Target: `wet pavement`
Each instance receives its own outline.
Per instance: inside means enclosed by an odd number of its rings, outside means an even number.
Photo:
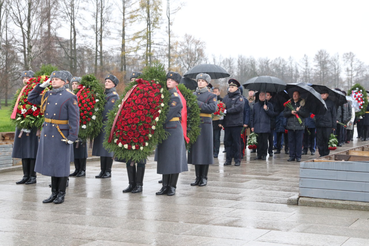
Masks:
[[[204,187],[191,187],[190,183],[194,181],[194,167],[189,165],[190,171],[180,175],[175,196],[156,196],[155,194],[162,186],[157,182],[161,177],[156,172],[156,164],[151,156],[148,162],[144,182],[144,191],[140,194],[123,194],[122,190],[128,185],[125,163],[114,162],[111,179],[97,179],[93,177],[99,173],[99,161],[91,161],[87,163],[87,176],[83,178],[71,178],[65,201],[60,205],[42,203],[50,194],[50,177],[38,175],[37,185],[15,185],[22,175],[21,169],[0,173],[0,245],[254,245],[258,246],[287,245],[341,245],[345,246],[360,245],[369,245],[369,211],[360,211],[287,205],[287,198],[298,195],[299,169],[299,162],[286,162],[288,157],[284,153],[268,158],[267,161],[253,160],[256,155],[247,151],[246,158],[242,161],[241,166],[223,166],[225,156],[222,152],[209,169],[208,185]],[[366,143],[367,142],[356,141],[346,145],[339,150]],[[314,158],[308,153],[301,160]]]

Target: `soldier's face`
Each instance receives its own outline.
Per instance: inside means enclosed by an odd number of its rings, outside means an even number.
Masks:
[[[54,77],[52,80],[52,87],[55,88],[59,88],[64,86],[65,82],[59,78]]]
[[[23,84],[26,85],[28,81],[30,78],[31,77],[23,77]]]
[[[115,85],[110,79],[106,79],[105,82],[105,87],[106,89],[110,89],[114,87],[115,87]]]
[[[207,86],[207,82],[203,79],[198,79],[197,84],[198,82],[198,88],[201,89],[206,87]]]
[[[236,91],[238,88],[237,86],[232,85],[228,87],[230,88],[228,89],[230,93],[231,92],[232,93]]]
[[[74,90],[78,88],[79,83],[77,82],[73,82],[72,85],[72,89]]]
[[[176,87],[178,83],[174,80],[170,78],[168,78],[167,81],[167,87],[168,89],[172,89]]]

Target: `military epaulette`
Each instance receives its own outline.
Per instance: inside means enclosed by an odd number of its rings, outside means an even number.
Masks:
[[[174,92],[173,95],[177,97],[179,96],[178,93]]]

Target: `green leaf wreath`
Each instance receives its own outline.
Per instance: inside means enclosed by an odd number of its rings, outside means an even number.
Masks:
[[[106,136],[104,140],[104,146],[110,151],[114,152],[115,157],[121,160],[126,161],[130,160],[136,162],[144,160],[149,156],[159,143],[160,143],[169,136],[163,127],[169,107],[168,102],[169,102],[170,94],[166,87],[166,73],[162,64],[158,63],[154,63],[154,65],[149,67],[144,68],[143,72],[140,78],[146,82],[142,83],[158,83],[162,89],[160,93],[164,96],[161,99],[159,115],[158,119],[152,117],[152,126],[155,126],[154,129],[150,129],[150,135],[149,140],[145,142],[144,146],[140,146],[137,148],[130,145],[126,146],[120,142],[113,141],[109,142],[109,136],[116,116],[122,101],[116,104],[112,110],[108,114],[108,120],[106,124]],[[138,84],[139,79],[136,79],[127,86],[121,98],[123,100],[126,95],[134,86]]]
[[[362,94],[362,96],[360,99],[362,102],[362,104],[356,99],[361,107],[360,106],[361,110],[360,111],[355,113],[356,116],[361,116],[365,115],[366,109],[368,104],[367,95],[365,88],[363,87],[359,84],[355,84],[348,92],[348,95],[350,95],[358,92]]]
[[[197,139],[200,134],[201,129],[200,126],[201,122],[200,117],[200,109],[197,103],[197,98],[190,89],[186,88],[184,84],[180,84],[179,83],[178,88],[182,94],[186,101],[187,106],[188,110],[187,115],[188,113],[187,120],[187,135],[190,140],[188,144],[186,144],[187,149],[188,149],[192,146],[191,145],[195,143]]]
[[[77,89],[73,91],[77,95],[78,101],[78,105],[80,109],[80,119],[79,138],[84,139],[90,138],[91,139],[96,137],[100,132],[103,125],[102,122],[102,113],[104,110],[104,106],[106,102],[103,86],[101,84],[93,74],[82,76],[81,82]]]

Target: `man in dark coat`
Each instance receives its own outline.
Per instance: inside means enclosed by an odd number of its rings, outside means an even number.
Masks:
[[[214,158],[218,158],[220,145],[220,141],[221,129],[223,129],[219,126],[221,123],[221,118],[220,118],[217,116],[213,116],[212,122],[213,128],[213,156]],[[220,96],[220,90],[218,87],[214,87],[216,88],[213,88],[213,94],[215,94],[217,98],[217,101],[221,101],[223,100]]]
[[[316,120],[316,128],[317,144],[319,153],[321,157],[324,156],[329,155],[330,152],[328,148],[328,144],[330,136],[330,135],[335,128],[336,126],[336,107],[333,101],[328,98],[329,96],[328,91],[322,91],[321,94],[322,99],[325,101],[327,108],[327,112],[323,115],[317,115],[315,116]]]
[[[180,120],[181,119],[183,104],[176,88],[182,78],[178,73],[172,72],[167,73],[167,86],[170,94],[169,107],[166,120],[163,127],[168,134],[168,138],[158,145],[155,154],[155,159],[157,162],[157,173],[163,175],[162,180],[162,187],[160,191],[155,194],[157,195],[165,195],[171,196],[175,195],[179,173],[186,171],[188,171],[185,142],[183,131]]]
[[[257,157],[254,159],[261,160],[266,160],[266,157],[268,149],[268,137],[270,132],[271,126],[271,117],[275,116],[273,105],[269,102],[266,101],[266,92],[259,92],[259,101],[254,104],[251,116],[251,130],[258,135],[257,140],[258,143],[257,148]]]
[[[108,112],[113,108],[115,103],[119,100],[119,96],[115,88],[119,82],[118,78],[110,73],[105,79],[105,88],[106,102],[102,116],[103,116],[103,127],[100,133],[94,140],[92,152],[92,156],[100,156],[100,166],[101,170],[99,174],[95,178],[111,178],[111,171],[113,160],[114,153],[109,151],[104,148],[103,144],[105,137],[106,133],[105,128],[105,123],[108,119]]]
[[[36,127],[29,129],[22,129],[16,128],[12,156],[12,158],[22,158],[23,178],[19,181],[15,184],[36,184],[36,172],[34,171],[39,139],[36,135],[37,131]],[[24,71],[21,76],[22,76],[23,83],[25,86],[30,78],[34,77],[34,71]]]
[[[87,150],[87,144],[86,139],[83,139],[79,138],[77,142],[75,142],[73,146],[74,154],[74,159],[75,171],[68,176],[72,176],[79,177],[84,177],[86,174],[86,163],[88,155]],[[76,90],[80,84],[81,80],[81,77],[74,77],[71,79],[71,83],[72,91]]]
[[[208,84],[210,84],[211,78],[207,73],[201,73],[196,76],[197,83],[198,81],[198,86],[196,90],[193,94],[197,96],[197,103],[200,109],[200,116],[201,120],[200,129],[200,134],[197,139],[188,152],[188,164],[195,164],[195,173],[196,177],[195,182],[191,183],[191,186],[206,186],[208,177],[207,176],[210,163],[213,164],[213,145],[208,143],[213,143],[212,113],[216,112],[217,104],[216,95],[208,91]]]
[[[244,98],[241,94],[239,89],[240,85],[238,81],[234,79],[230,79],[228,82],[229,86],[227,95],[222,99],[226,106],[226,114],[223,120],[221,125],[225,127],[225,140],[224,140],[226,148],[226,161],[223,165],[231,165],[232,159],[233,157],[235,162],[235,166],[240,166],[241,160],[241,131],[243,126],[244,120],[244,116],[243,116],[245,101],[244,103]]]
[[[64,202],[67,181],[70,171],[70,161],[72,153],[72,144],[78,139],[79,123],[79,110],[77,98],[75,95],[65,88],[67,73],[60,71],[52,72],[52,84],[53,90],[47,92],[42,95],[40,95],[49,84],[49,80],[40,85],[39,83],[30,93],[28,99],[32,104],[41,104],[41,112],[43,112],[45,117],[45,121],[43,125],[40,140],[36,161],[35,171],[51,177],[52,194],[49,198],[43,201],[43,203],[52,203],[59,204]],[[56,156],[56,152],[61,154]]]
[[[270,119],[271,124],[269,125],[271,126],[270,133],[268,137],[268,153],[270,157],[274,155],[273,154],[274,141],[273,141],[276,124],[276,118],[278,114],[278,112],[276,112],[276,105],[273,100],[273,96],[271,92],[266,92],[266,100],[272,104],[273,106],[274,111],[274,115],[271,116]]]
[[[306,111],[304,107],[305,105],[305,100],[300,98],[300,93],[294,90],[292,99],[290,103],[292,104],[293,110],[286,106],[284,110],[284,115],[287,119],[287,123],[286,128],[288,131],[288,135],[289,149],[290,153],[288,161],[295,161],[300,162],[301,160],[302,149],[303,135],[305,128],[305,118],[309,116],[309,112]]]

